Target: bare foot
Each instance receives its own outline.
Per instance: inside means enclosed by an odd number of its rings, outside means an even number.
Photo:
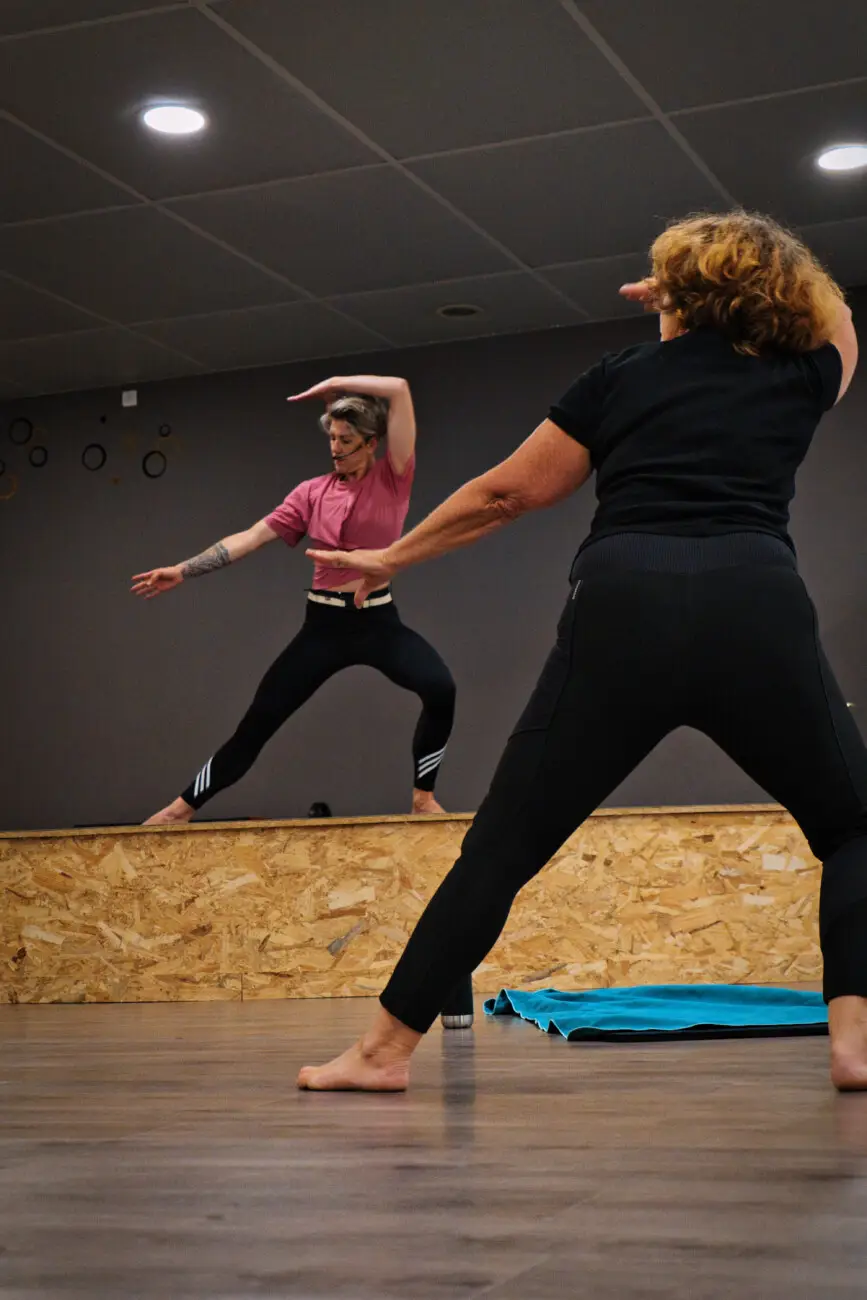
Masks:
[[[317,1090],[353,1090],[388,1092],[404,1091],[408,1087],[410,1058],[422,1035],[408,1028],[380,1007],[371,1030],[364,1037],[342,1054],[326,1064],[318,1067],[306,1066],[299,1073],[296,1084],[300,1089]]]
[[[412,809],[413,815],[432,815],[445,814],[445,810],[440,805],[432,792],[413,789]]]
[[[408,1061],[384,1063],[369,1058],[360,1041],[322,1067],[304,1067],[299,1073],[297,1082],[300,1089],[318,1090],[405,1091],[408,1085],[409,1077]]]
[[[179,796],[172,803],[153,815],[142,824],[147,825],[158,825],[181,824],[189,822],[196,811]]]
[[[829,1004],[829,1027],[831,1038],[831,1081],[839,1091],[867,1090],[867,999],[854,996],[844,996],[833,999]]]

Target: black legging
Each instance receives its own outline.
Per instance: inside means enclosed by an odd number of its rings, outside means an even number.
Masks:
[[[753,533],[705,539],[627,536],[598,541],[579,556],[555,646],[498,767],[489,792],[463,844],[461,855],[425,910],[380,1000],[388,1011],[416,1031],[428,1030],[447,991],[481,962],[497,940],[518,891],[538,872],[575,829],[668,733],[682,724],[706,733],[797,820],[823,867],[819,930],[825,962],[825,998],[867,991],[867,751],[821,649],[813,606],[786,544]]]
[[[266,743],[289,717],[330,677],[349,666],[364,665],[376,668],[397,685],[420,696],[423,708],[413,740],[414,786],[432,792],[453,724],[456,688],[447,666],[429,643],[402,623],[393,603],[357,610],[349,603],[341,607],[308,602],[305,621],[300,631],[269,669],[258,688],[251,705],[232,737],[204,764],[181,797],[196,810],[221,790],[239,780],[249,769]]]

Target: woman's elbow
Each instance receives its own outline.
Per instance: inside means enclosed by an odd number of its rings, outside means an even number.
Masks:
[[[528,494],[516,492],[498,492],[491,495],[490,507],[499,519],[506,523],[513,522],[529,511],[535,508]]]

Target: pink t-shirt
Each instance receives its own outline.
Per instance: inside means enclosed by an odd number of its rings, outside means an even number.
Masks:
[[[266,519],[265,523],[289,545],[295,547],[306,534],[311,547],[324,550],[377,549],[387,547],[400,536],[408,511],[415,466],[414,456],[402,475],[398,475],[387,454],[375,461],[367,474],[361,480],[343,480],[334,472],[300,483]],[[335,588],[354,581],[364,575],[356,570],[315,565],[313,588]]]

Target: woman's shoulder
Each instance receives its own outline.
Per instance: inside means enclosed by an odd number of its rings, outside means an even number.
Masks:
[[[413,453],[400,474],[393,463],[387,448],[374,462],[369,477],[372,485],[377,484],[381,485],[390,492],[402,496],[410,492],[414,478],[415,468],[415,457]]]
[[[297,502],[304,502],[311,505],[319,498],[337,476],[332,472],[301,481],[291,488],[285,499]]]

